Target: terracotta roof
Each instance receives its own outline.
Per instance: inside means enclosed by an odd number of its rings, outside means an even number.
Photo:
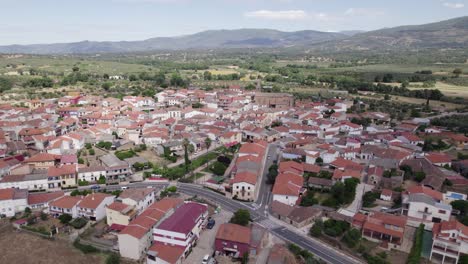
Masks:
[[[119,196],[120,199],[131,199],[138,202],[144,200],[144,198],[154,191],[153,189],[143,188],[136,188],[132,189],[127,189],[122,192]]]
[[[166,213],[171,209],[176,207],[183,203],[183,199],[173,198],[165,198],[161,200],[152,204],[143,212],[133,220],[129,224],[125,229],[120,232],[120,234],[126,234],[138,238],[142,237],[149,232],[158,221],[163,218]]]
[[[432,152],[425,156],[431,162],[435,164],[440,163],[449,163],[452,161],[452,157],[449,155],[445,153],[436,152]]]
[[[282,195],[287,195],[298,196],[303,186],[303,177],[295,174],[289,173],[282,173],[277,176],[275,182],[272,192],[273,194]]]
[[[74,175],[76,172],[76,165],[63,165],[60,167],[49,167],[48,170],[47,175],[51,177],[61,176],[66,175]]]
[[[113,197],[113,195],[101,193],[93,193],[88,195],[80,202],[79,207],[84,208],[95,209],[102,203],[105,198],[109,197]]]
[[[343,170],[336,169],[333,174],[333,179],[341,179],[344,177],[350,177],[358,179],[362,178],[361,177],[361,173],[360,171],[352,170],[347,170],[341,171]]]
[[[185,250],[185,248],[181,246],[175,246],[163,244],[164,243],[155,242],[149,249],[148,251],[156,252],[157,257],[167,262],[167,263],[174,264],[178,262],[182,255]]]
[[[114,202],[110,204],[106,207],[109,209],[116,211],[121,212],[127,209],[130,205],[124,203],[118,202]]]
[[[3,200],[10,200],[23,199],[27,199],[28,197],[28,191],[24,189],[8,188],[10,189],[0,189],[0,201]]]
[[[257,175],[253,173],[246,171],[242,171],[244,172],[237,173],[232,181],[233,185],[235,183],[239,183],[243,182],[248,183],[254,185],[257,183]]]
[[[249,244],[251,235],[251,231],[250,228],[235,224],[229,223],[225,223],[220,225],[216,235],[216,239],[220,239],[220,240],[236,242],[240,243]]]
[[[411,187],[407,189],[408,194],[421,193],[425,194],[437,200],[443,200],[443,194],[440,192],[432,189],[428,187],[423,186],[419,186],[415,185],[417,186],[411,186]]]
[[[47,153],[39,153],[35,155],[24,161],[28,162],[40,162],[55,161],[55,160],[60,158],[60,155],[56,155]]]
[[[62,191],[55,191],[57,192],[45,193],[35,193],[29,194],[28,199],[28,204],[30,205],[41,204],[46,203],[61,197],[64,196],[64,192]]]
[[[77,196],[64,196],[54,201],[49,204],[50,207],[54,206],[54,207],[70,209],[72,208],[80,202],[82,198]]]
[[[281,162],[279,165],[279,172],[282,173],[288,172],[295,173],[295,174],[302,175],[304,171],[304,167],[302,163],[300,163],[293,161],[288,161],[284,162]]]

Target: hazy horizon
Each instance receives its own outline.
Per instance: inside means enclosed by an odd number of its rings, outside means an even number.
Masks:
[[[330,32],[357,30],[369,31],[389,27],[430,23],[467,15],[465,4],[466,0],[427,0],[405,1],[399,0],[383,3],[368,0],[350,1],[339,0],[331,1],[285,0],[130,0],[104,0],[96,1],[86,0],[75,2],[52,0],[37,1],[31,0],[7,0],[2,6],[2,15],[0,19],[0,45],[65,43],[84,41],[126,41],[141,40],[157,37],[171,37],[192,34],[208,30],[252,28],[263,28],[287,31],[312,30]]]

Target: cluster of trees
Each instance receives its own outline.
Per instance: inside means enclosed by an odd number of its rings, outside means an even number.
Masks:
[[[220,75],[213,74],[209,71],[205,71],[203,74],[203,79],[206,80],[226,80],[230,81],[235,80],[239,80],[244,76],[242,75],[237,73],[225,74],[218,74]]]
[[[318,204],[318,200],[314,197],[314,192],[312,191],[308,191],[305,196],[303,196],[301,200],[300,205],[305,207],[310,206],[314,206],[312,205]]]
[[[79,82],[87,82],[90,80],[90,76],[89,74],[85,74],[78,71],[73,71],[73,72],[63,78],[60,84],[63,86],[72,85],[74,85],[78,83]]]
[[[457,216],[458,221],[467,226],[468,226],[468,201],[460,200],[456,200],[458,201],[453,201],[451,202],[451,206],[455,209],[460,211],[460,214],[458,215]]]
[[[400,168],[400,170],[404,171],[404,179],[406,180],[410,179],[414,180],[418,182],[422,182],[425,179],[426,175],[424,171],[415,172],[409,165],[401,165]]]
[[[323,201],[322,205],[336,208],[343,204],[347,204],[351,203],[354,199],[356,192],[356,187],[360,180],[353,178],[349,179],[346,179],[344,183],[340,182],[335,183],[332,187],[330,191],[331,197]]]
[[[274,184],[275,181],[277,176],[278,176],[278,165],[275,163],[274,163],[269,167],[267,175],[267,183],[270,184]]]
[[[250,213],[248,210],[244,209],[240,209],[236,211],[231,219],[230,218],[230,223],[237,224],[242,226],[246,226],[249,224],[250,220]]]
[[[41,77],[43,78],[36,78],[30,79],[24,83],[24,86],[27,87],[42,87],[44,88],[53,86],[53,81],[51,78],[45,77]]]
[[[135,151],[131,149],[130,150],[126,150],[118,151],[115,152],[115,156],[121,160],[122,160],[126,159],[131,158],[137,155]]]
[[[374,206],[374,202],[380,197],[380,193],[378,192],[368,191],[363,195],[362,202],[363,207],[372,207]]]
[[[10,79],[2,77],[0,77],[0,93],[8,90],[12,89],[13,85],[13,83]]]
[[[449,116],[444,117],[431,119],[431,125],[445,127],[453,131],[467,134],[468,132],[468,115],[453,115]]]
[[[103,148],[107,150],[111,149],[112,145],[112,142],[109,142],[101,141],[99,142],[95,145],[99,148]]]
[[[316,259],[315,259],[313,254],[307,250],[303,249],[298,246],[294,244],[289,244],[288,247],[289,251],[296,257],[296,259],[300,260],[300,262],[301,264],[304,260],[304,263],[311,264],[317,264],[322,263]]]

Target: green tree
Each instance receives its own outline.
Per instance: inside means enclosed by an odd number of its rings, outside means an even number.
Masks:
[[[189,147],[190,143],[188,139],[186,138],[183,139],[184,155],[184,160],[185,168],[186,172],[188,172],[190,163],[189,154],[188,145]]]
[[[212,141],[209,137],[206,137],[205,141],[205,145],[207,149],[207,153],[210,147],[211,147]]]
[[[73,219],[71,215],[67,214],[63,214],[58,217],[58,218],[62,224],[67,224]]]
[[[416,172],[414,177],[417,182],[421,182],[425,179],[426,175],[423,171],[419,171],[421,172]]]
[[[106,182],[106,177],[102,175],[101,175],[98,180],[98,183],[101,184],[105,184]]]
[[[224,175],[225,172],[227,168],[225,164],[221,162],[217,161],[215,161],[212,166],[211,169],[212,172],[217,175],[220,176]]]
[[[212,80],[212,73],[209,71],[205,71],[203,75],[204,80]]]
[[[13,88],[13,82],[9,79],[2,77],[0,77],[0,92],[3,92],[9,90]]]
[[[314,237],[320,237],[322,235],[322,231],[324,227],[323,225],[323,221],[319,219],[315,221],[315,222],[311,228],[309,232],[310,235]]]
[[[462,69],[458,68],[457,68],[453,70],[453,75],[454,73],[457,77],[463,73]]]
[[[240,209],[236,211],[230,221],[230,223],[237,224],[242,226],[246,226],[249,224],[250,220],[250,213],[248,210],[244,209]]]
[[[109,91],[109,90],[111,86],[112,85],[108,82],[106,82],[101,85],[101,86],[105,91]]]
[[[118,254],[112,253],[106,258],[106,264],[120,264],[120,256]]]

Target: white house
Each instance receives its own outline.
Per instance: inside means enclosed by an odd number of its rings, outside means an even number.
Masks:
[[[7,175],[3,177],[0,181],[0,189],[8,188],[12,188],[25,189],[30,191],[37,190],[48,190],[48,180],[47,171],[43,171],[45,172],[33,174],[13,175]]]
[[[433,237],[433,241],[431,250],[430,259],[431,260],[436,263],[460,263],[459,260],[461,254],[468,254],[468,227],[455,220],[452,220],[434,224],[432,231]]]
[[[128,189],[123,191],[119,196],[118,198],[121,202],[126,204],[135,206],[138,213],[139,213],[145,210],[149,206],[154,203],[155,199],[155,193],[153,188],[131,188],[133,189]]]
[[[299,175],[287,172],[288,173],[282,173],[277,176],[272,190],[273,196],[273,201],[277,201],[287,205],[294,206],[298,204],[300,198],[305,191],[303,187],[303,176]]]
[[[77,209],[79,216],[85,217],[93,221],[99,221],[106,216],[106,206],[114,202],[115,196],[102,193],[92,193],[83,198],[78,205]]]
[[[75,218],[79,216],[77,207],[79,202],[83,199],[82,198],[78,196],[64,196],[60,198],[49,203],[49,213],[54,216],[59,216],[63,214],[68,214]]]
[[[16,213],[23,212],[28,205],[28,190],[23,190],[12,188],[7,189],[0,189],[0,215],[3,215],[7,217],[13,217]]]
[[[451,216],[452,208],[450,205],[443,203],[443,195],[439,192],[423,186],[411,186],[402,196],[402,214],[409,216],[408,225],[417,226],[422,223],[425,224],[425,228],[429,230],[432,229],[434,223],[439,223],[443,221],[449,221]]]
[[[98,181],[101,176],[107,177],[106,176],[106,168],[102,166],[95,166],[91,167],[86,167],[78,168],[78,180],[90,182],[94,182]]]

